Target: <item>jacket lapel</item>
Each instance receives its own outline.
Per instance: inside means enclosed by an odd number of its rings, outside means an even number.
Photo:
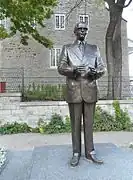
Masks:
[[[91,46],[89,46],[86,42],[84,55],[83,62],[85,64],[89,64],[89,66],[95,68],[95,67],[94,64],[95,66],[95,61],[96,57],[95,53]]]
[[[84,49],[84,53],[83,55],[79,48],[79,45],[77,41],[75,41],[71,46],[69,49],[68,54],[69,54],[69,58],[73,65],[79,65],[83,64],[87,65],[89,64],[90,66],[94,66],[93,63],[94,65],[95,58],[93,54],[93,52],[91,48],[91,46],[90,48],[86,42],[85,41]]]
[[[82,61],[82,57],[83,59],[82,55],[83,56],[78,46],[78,44],[74,45],[76,44],[74,44],[71,50],[73,54],[75,54],[80,61]]]

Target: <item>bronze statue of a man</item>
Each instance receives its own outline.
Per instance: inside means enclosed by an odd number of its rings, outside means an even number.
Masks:
[[[64,45],[61,53],[60,58],[58,65],[58,72],[62,75],[66,76],[66,100],[68,104],[69,108],[71,123],[72,135],[72,139],[73,155],[70,163],[72,166],[76,166],[79,164],[79,160],[81,155],[81,120],[83,115],[84,135],[85,153],[85,157],[89,160],[91,160],[96,163],[101,164],[104,162],[98,159],[95,153],[93,141],[93,124],[95,107],[97,100],[97,87],[96,80],[102,76],[105,72],[105,66],[100,55],[99,48],[95,45],[88,44],[85,40],[86,34],[87,36],[88,26],[84,23],[77,23],[74,29],[74,32],[76,36],[76,41],[72,44]]]

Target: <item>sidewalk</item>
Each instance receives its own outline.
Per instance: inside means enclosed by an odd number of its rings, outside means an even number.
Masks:
[[[94,134],[94,140],[95,146],[98,153],[97,153],[100,158],[104,160],[104,165],[99,166],[86,160],[85,155],[81,156],[79,166],[72,168],[69,162],[72,154],[71,143],[71,134],[55,134],[51,135],[31,134],[24,134],[8,135],[0,136],[0,146],[5,146],[6,148],[11,150],[8,154],[8,162],[0,175],[0,180],[75,180],[110,180],[133,180],[133,173],[132,169],[133,165],[133,151],[126,148],[119,148],[117,146],[126,146],[128,147],[129,143],[133,141],[133,132],[99,132]],[[117,145],[116,147],[113,144]],[[82,136],[83,139],[83,133]]]
[[[36,147],[47,145],[58,145],[71,144],[71,135],[70,133],[66,134],[59,134],[45,135],[34,133],[30,133],[28,134],[24,134],[6,135],[0,136],[0,146],[4,147],[11,150],[11,149],[16,150],[23,150],[32,149]],[[131,142],[133,142],[133,132],[95,132],[94,135],[94,143],[112,143],[118,146],[121,146],[128,147]],[[82,133],[82,140],[84,138]]]

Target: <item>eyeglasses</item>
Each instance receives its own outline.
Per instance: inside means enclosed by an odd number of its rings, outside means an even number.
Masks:
[[[89,29],[87,28],[82,28],[84,27],[80,28],[82,27],[76,29],[80,30],[84,30],[87,31]]]

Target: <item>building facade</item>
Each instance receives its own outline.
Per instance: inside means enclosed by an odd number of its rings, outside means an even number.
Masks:
[[[99,48],[104,61],[106,64],[105,51],[105,37],[106,31],[109,21],[109,15],[108,11],[104,8],[98,8],[93,0],[87,2],[87,4],[83,3],[83,2],[70,13],[71,9],[76,5],[77,0],[65,0],[67,1],[60,0],[58,6],[54,9],[54,13],[50,19],[45,21],[46,25],[46,28],[40,30],[41,34],[49,38],[53,41],[54,45],[53,49],[48,49],[33,40],[29,40],[29,46],[24,46],[20,44],[20,40],[18,36],[9,39],[5,39],[5,40],[1,42],[1,51],[0,68],[24,68],[24,76],[26,77],[25,82],[27,84],[32,82],[43,83],[48,81],[52,82],[59,81],[59,82],[64,81],[57,71],[57,65],[62,46],[65,44],[73,42],[75,40],[75,36],[73,32],[74,27],[77,22],[82,21],[87,21],[89,29],[87,38],[87,42],[91,44],[96,44]],[[122,73],[123,77],[129,77],[128,53],[127,36],[127,32],[126,21],[122,19],[122,38],[123,60],[123,66]],[[107,86],[107,79],[103,84]],[[107,76],[107,74],[104,75]]]

